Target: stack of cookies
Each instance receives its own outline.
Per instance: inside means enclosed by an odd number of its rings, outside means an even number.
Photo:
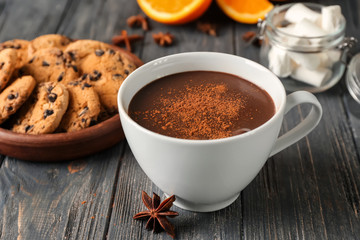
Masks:
[[[59,132],[71,132],[86,128],[117,114],[117,92],[122,82],[136,67],[134,62],[119,51],[114,50],[109,44],[92,40],[78,40],[74,41],[62,35],[51,34],[41,36],[30,41],[17,39],[4,42],[0,44],[0,126],[11,130],[17,133],[40,134]]]

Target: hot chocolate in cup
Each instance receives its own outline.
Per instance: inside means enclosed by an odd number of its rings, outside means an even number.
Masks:
[[[268,158],[301,139],[314,129],[321,119],[322,113],[321,105],[313,94],[303,91],[295,92],[287,96],[284,87],[278,78],[270,71],[264,67],[250,60],[237,56],[228,54],[211,52],[191,52],[172,55],[160,58],[145,64],[130,74],[123,83],[119,90],[118,99],[119,112],[122,126],[129,145],[136,159],[144,172],[165,194],[177,196],[174,204],[181,208],[193,211],[206,212],[219,210],[229,205],[237,199],[240,193],[255,177],[259,172]],[[177,138],[164,135],[151,131],[135,122],[128,114],[129,105],[137,92],[150,83],[165,76],[188,71],[215,71],[234,75],[249,81],[267,92],[275,104],[275,114],[263,124],[250,131],[238,135],[216,139],[198,140]],[[284,116],[293,106],[305,103],[313,105],[310,112],[298,125],[278,138]]]

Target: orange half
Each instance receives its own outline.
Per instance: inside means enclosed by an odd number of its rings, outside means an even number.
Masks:
[[[190,22],[200,17],[208,8],[213,0],[137,0],[138,4],[145,14],[150,18],[156,21],[167,24],[182,24]]]
[[[266,0],[216,0],[218,5],[223,11],[227,15],[234,20],[243,23],[252,24],[257,23],[259,19],[263,19],[268,12],[274,8],[273,4]]]

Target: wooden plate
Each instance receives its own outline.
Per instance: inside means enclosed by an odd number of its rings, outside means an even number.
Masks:
[[[28,161],[39,161],[43,162],[62,161],[83,157],[92,154],[110,147],[124,139],[124,134],[121,125],[119,116],[118,114],[103,122],[82,130],[70,133],[59,133],[36,135],[15,133],[6,129],[0,128],[0,154],[1,154]],[[114,46],[114,49],[120,51],[135,62],[137,67],[141,66],[143,63],[137,56],[121,48]]]

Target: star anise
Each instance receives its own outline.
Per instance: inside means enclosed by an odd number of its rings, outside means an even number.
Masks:
[[[209,35],[216,37],[217,35],[217,28],[216,24],[214,24],[206,22],[197,22],[197,29],[202,32]]]
[[[147,19],[147,18],[140,14],[139,15],[131,16],[127,19],[127,23],[129,27],[137,27],[141,26],[144,31],[148,31],[149,29],[149,25]]]
[[[242,39],[249,44],[253,44],[255,46],[260,47],[262,43],[262,41],[254,31],[247,31],[249,32],[245,32],[242,36]]]
[[[256,32],[254,31],[249,31],[245,32],[242,36],[242,39],[246,42],[247,42],[251,41],[256,38]]]
[[[164,34],[163,32],[157,32],[159,33],[154,33],[152,36],[154,40],[158,45],[163,46],[169,46],[173,44],[175,38],[174,35],[173,35],[169,33],[168,32]]]
[[[174,211],[170,211],[170,207],[171,208],[175,200],[175,196],[173,195],[162,202],[160,198],[157,194],[153,193],[153,198],[151,199],[149,195],[144,191],[142,191],[142,200],[144,204],[149,210],[144,211],[140,212],[133,216],[133,219],[140,219],[149,218],[146,225],[146,229],[151,230],[156,233],[160,232],[164,229],[173,239],[175,236],[175,231],[174,226],[170,223],[166,217],[174,217],[178,216],[178,213]]]

